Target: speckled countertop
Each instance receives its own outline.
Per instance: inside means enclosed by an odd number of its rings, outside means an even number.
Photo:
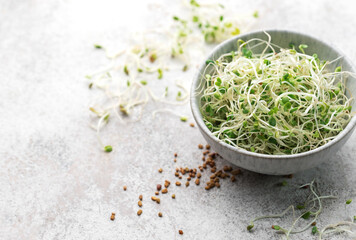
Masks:
[[[296,185],[318,179],[321,193],[338,195],[340,199],[326,202],[317,226],[336,222],[356,213],[356,203],[351,205],[345,210],[345,199],[356,197],[356,164],[355,133],[333,160],[311,170],[296,174],[292,179],[273,176],[267,176],[245,171],[237,178],[236,182],[223,181],[221,188],[207,191],[192,184],[189,188],[172,186],[169,192],[177,194],[174,201],[168,196],[162,196],[160,206],[150,200],[156,185],[166,179],[174,181],[173,173],[175,166],[195,167],[201,163],[201,154],[196,145],[204,141],[198,130],[180,122],[173,115],[164,115],[153,120],[150,114],[144,114],[140,122],[122,125],[111,123],[103,132],[106,139],[110,139],[115,151],[109,154],[99,151],[95,134],[88,126],[89,116],[88,107],[93,96],[84,77],[87,73],[106,63],[102,53],[93,50],[93,42],[104,42],[110,44],[121,44],[129,31],[144,29],[147,17],[159,6],[164,9],[175,5],[169,1],[111,1],[107,0],[95,1],[50,1],[28,0],[10,1],[0,0],[0,228],[0,239],[278,239],[282,237],[269,229],[279,220],[260,221],[253,233],[246,232],[246,226],[251,218],[267,213],[277,213],[291,204],[296,204],[303,200],[304,195],[295,190]],[[334,1],[330,0],[298,1],[273,0],[269,1],[243,2],[251,8],[261,10],[260,22],[252,29],[264,29],[277,28],[298,30],[322,38],[343,50],[349,58],[356,62],[356,22],[354,1]],[[143,213],[139,218],[136,214],[138,197],[141,193],[144,197]],[[314,239],[309,230],[292,239]],[[189,105],[175,108],[191,117]],[[173,163],[173,152],[179,153],[177,164]],[[286,187],[276,186],[284,179],[289,183]],[[154,104],[149,104],[145,111],[150,112],[154,109]],[[110,221],[111,212],[116,212],[116,221]],[[228,163],[218,159],[218,165],[223,166]],[[162,219],[156,216],[160,210],[163,214]],[[185,232],[182,237],[178,233],[179,228]],[[157,171],[160,166],[164,170],[161,175]],[[345,239],[344,235],[332,239]],[[127,191],[121,190],[124,185],[128,187]]]

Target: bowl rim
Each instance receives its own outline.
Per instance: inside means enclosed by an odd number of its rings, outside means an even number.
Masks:
[[[206,126],[203,121],[200,111],[197,96],[195,96],[195,90],[198,86],[200,79],[201,72],[206,68],[205,60],[200,66],[193,79],[190,92],[190,101],[191,109],[193,116],[201,131],[202,131],[210,138],[214,141],[226,148],[234,152],[252,157],[255,157],[269,159],[289,159],[300,158],[305,156],[312,155],[331,147],[333,145],[338,142],[348,134],[352,131],[356,124],[356,114],[352,117],[350,121],[347,125],[345,129],[340,132],[333,140],[315,149],[300,153],[295,154],[283,155],[272,155],[259,153],[255,153],[244,149],[235,147],[226,143],[214,136],[210,130]],[[204,60],[210,59],[217,52],[226,45],[232,42],[236,42],[239,38],[246,37],[256,34],[265,32],[270,33],[290,33],[307,37],[318,42],[323,44],[327,47],[333,50],[343,57],[344,60],[351,66],[352,72],[355,72],[355,67],[350,59],[339,49],[333,45],[317,38],[311,35],[303,33],[297,31],[293,31],[281,29],[267,29],[265,30],[259,30],[253,31],[238,35],[227,40],[217,45],[207,56]]]

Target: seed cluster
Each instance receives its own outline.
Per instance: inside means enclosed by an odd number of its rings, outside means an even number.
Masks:
[[[230,166],[225,166],[220,169],[217,169],[216,160],[218,154],[210,151],[210,145],[205,145],[199,144],[198,149],[202,150],[202,158],[203,163],[195,168],[183,167],[176,167],[174,172],[174,176],[178,179],[175,183],[176,187],[180,187],[182,184],[180,180],[186,177],[185,185],[187,189],[190,185],[190,182],[193,180],[196,186],[200,186],[203,181],[203,172],[209,173],[208,167],[210,169],[210,173],[213,173],[209,177],[205,187],[206,190],[209,190],[213,188],[220,188],[220,179],[230,179],[232,183],[236,180],[235,176],[241,173],[241,169],[234,169]],[[156,184],[155,189],[154,196],[151,196],[151,200],[156,203],[160,205],[161,200],[158,196],[161,194],[168,194],[171,183],[169,180],[164,180],[164,184]],[[136,215],[140,216],[143,212],[142,208],[143,206],[143,196],[139,195],[137,204],[139,208]],[[176,163],[179,154],[174,153],[174,159]],[[110,218],[113,222],[115,218],[115,213],[112,213]],[[176,194],[172,192],[171,198],[176,200]],[[158,217],[163,217],[163,213],[158,211]],[[163,169],[159,167],[158,172],[162,174]],[[183,230],[178,230],[179,234],[183,236]],[[126,191],[127,189],[127,185],[122,188]]]

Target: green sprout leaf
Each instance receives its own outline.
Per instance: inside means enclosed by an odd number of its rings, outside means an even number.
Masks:
[[[105,152],[111,152],[113,149],[111,145],[108,145],[104,147]]]

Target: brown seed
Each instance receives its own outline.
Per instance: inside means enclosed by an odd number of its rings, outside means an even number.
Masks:
[[[179,179],[182,179],[182,176],[179,176]]]
[[[158,197],[156,200],[157,205],[158,204],[160,204],[160,199]]]
[[[159,192],[157,191],[156,190],[155,195],[159,195]]]
[[[176,153],[174,153],[174,157],[177,157],[179,155]]]
[[[241,173],[241,170],[239,169],[235,169],[230,173],[233,175],[237,175]]]
[[[176,186],[181,186],[181,184],[178,180],[176,183]]]
[[[209,150],[211,146],[208,144],[206,146],[207,151],[208,150]]]
[[[142,202],[140,201],[138,201],[138,206],[141,207],[142,207]]]
[[[198,177],[195,181],[195,184],[198,185],[200,184],[200,181]]]
[[[176,194],[172,194],[172,199],[175,199],[176,196],[174,195]]]
[[[203,152],[203,155],[206,155],[210,153],[210,152],[211,151],[207,150]]]
[[[207,190],[211,189],[210,188],[210,186],[208,185],[204,188]]]
[[[175,160],[174,158],[174,162],[177,162],[176,158]]]
[[[202,161],[205,161],[206,160],[204,156],[202,157]]]
[[[140,216],[142,214],[142,210],[141,209],[137,211],[137,215]]]
[[[315,226],[316,224],[316,222],[314,222],[310,225]]]
[[[181,230],[179,230],[179,234],[182,235],[183,235],[183,231]]]
[[[141,195],[139,195],[139,200],[142,201],[143,200],[143,196]]]
[[[123,190],[126,191],[127,190],[127,186],[123,186]]]
[[[116,220],[115,219],[115,213],[112,213],[110,219],[112,221]]]
[[[190,170],[187,166],[185,169],[185,172],[190,172]]]
[[[211,173],[215,173],[216,172],[216,168],[215,167],[211,169]]]
[[[185,175],[185,171],[182,167],[180,170],[182,175]]]
[[[162,217],[163,216],[161,212],[159,212],[158,215],[160,217]]]
[[[189,185],[189,181],[187,181],[185,185],[186,185],[187,188]]]
[[[190,127],[194,127],[195,126],[194,123],[190,123]]]
[[[164,187],[165,186],[167,189],[170,185],[170,181],[166,180],[165,181]]]
[[[187,181],[190,181],[191,179],[191,177],[189,177],[188,176]]]
[[[206,169],[207,168],[207,164],[205,163],[203,163],[203,168]]]
[[[199,149],[203,149],[203,145],[201,144],[199,144],[198,147]]]
[[[178,177],[179,177],[179,173],[177,172],[175,172],[175,176]]]
[[[231,182],[235,182],[236,178],[235,180],[235,176],[231,176]]]
[[[162,187],[161,184],[157,184],[157,190],[160,191]]]
[[[201,176],[201,173],[197,173],[197,178],[201,178],[202,174]]]
[[[223,169],[226,173],[227,172],[232,171],[232,167],[230,166],[224,166]]]
[[[179,172],[179,168],[176,168],[176,172]]]
[[[163,169],[161,168],[159,168],[158,172],[161,173],[163,172]]]
[[[167,190],[169,189],[166,188],[162,189],[161,193],[162,191],[162,194],[165,194],[169,191]]]
[[[215,186],[218,188],[220,188],[220,184],[217,182],[216,181]]]

